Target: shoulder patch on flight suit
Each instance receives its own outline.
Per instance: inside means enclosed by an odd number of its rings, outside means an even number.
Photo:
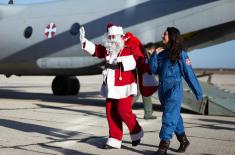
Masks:
[[[189,58],[188,58],[185,60],[187,65],[191,65],[191,62]]]

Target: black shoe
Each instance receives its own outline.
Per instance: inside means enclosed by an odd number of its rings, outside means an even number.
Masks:
[[[141,139],[134,141],[132,141],[132,146],[136,146],[140,144]]]
[[[103,148],[104,149],[118,149],[116,148],[106,144]]]
[[[157,119],[157,117],[155,116],[144,116],[144,119],[148,120],[151,119]]]

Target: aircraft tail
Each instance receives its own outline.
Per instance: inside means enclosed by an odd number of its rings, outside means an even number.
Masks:
[[[0,19],[7,17],[14,16],[12,15],[16,15],[22,11],[27,6],[23,5],[0,5]]]

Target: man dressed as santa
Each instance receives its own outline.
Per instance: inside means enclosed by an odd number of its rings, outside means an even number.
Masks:
[[[80,28],[80,38],[82,49],[88,52],[93,56],[100,58],[105,58],[106,65],[103,71],[103,83],[101,89],[101,95],[106,97],[106,114],[108,122],[109,128],[109,137],[105,146],[104,147],[105,149],[116,148],[121,148],[122,139],[123,133],[123,128],[122,121],[126,124],[129,130],[132,142],[132,146],[137,146],[140,142],[141,138],[143,137],[144,133],[136,118],[136,117],[132,110],[133,95],[137,95],[137,81],[136,68],[141,67],[145,60],[143,54],[140,49],[138,45],[133,42],[126,44],[126,43],[122,27],[108,24],[107,29],[107,34],[105,35],[104,44],[102,45],[97,45],[93,43],[85,38],[85,31],[83,27]]]

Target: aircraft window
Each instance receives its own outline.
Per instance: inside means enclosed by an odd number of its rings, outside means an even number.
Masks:
[[[71,27],[70,31],[71,35],[75,35],[74,36],[78,34],[79,34],[79,32],[80,24],[78,23],[74,23]]]
[[[30,26],[29,26],[25,29],[24,34],[25,38],[27,39],[31,37],[33,30],[34,29]]]

